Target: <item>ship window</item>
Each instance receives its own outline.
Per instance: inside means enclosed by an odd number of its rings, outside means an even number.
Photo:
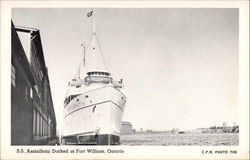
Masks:
[[[86,95],[85,94],[85,98],[88,98],[90,96]]]
[[[75,94],[77,95],[72,95],[66,98],[65,101],[65,106],[63,107],[67,107],[66,106],[71,100],[80,95],[81,94]]]
[[[78,96],[79,94],[75,95],[71,95],[70,98],[71,96],[71,100]]]

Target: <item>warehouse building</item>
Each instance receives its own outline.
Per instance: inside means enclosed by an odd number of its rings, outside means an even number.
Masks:
[[[22,27],[15,27],[12,21],[11,26],[12,30],[11,35],[11,83],[11,145],[37,145],[48,144],[49,141],[56,137],[56,120],[53,103],[52,99],[47,67],[46,68],[40,34],[38,29]]]
[[[123,135],[126,134],[132,134],[133,133],[132,124],[130,122],[122,121],[121,135],[122,133]]]

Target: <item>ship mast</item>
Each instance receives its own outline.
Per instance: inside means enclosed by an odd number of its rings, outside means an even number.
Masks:
[[[95,55],[95,51],[96,47],[94,46],[96,46],[95,41],[96,43],[96,21],[95,14],[95,10],[91,11],[93,12],[93,34],[92,32],[93,36],[93,49],[92,47],[93,51],[92,49],[93,53],[93,60],[92,58],[93,67],[95,67],[95,57],[94,59]]]
[[[86,55],[85,50],[85,41],[83,44],[83,50],[84,56],[83,61],[83,65],[85,68],[85,53]]]
[[[93,19],[93,29],[91,39],[92,37],[92,67],[94,68],[90,68],[88,72],[87,71],[87,75],[84,80],[88,84],[86,85],[97,84],[105,84],[112,83],[112,78],[109,76],[111,75],[107,70],[104,57],[99,43],[98,38],[96,34],[96,19],[95,10],[93,10],[87,14],[87,17],[92,17]],[[95,58],[97,58],[97,54],[96,47],[97,47],[99,46],[101,57],[102,55],[103,65],[105,66],[102,66],[101,62],[100,62]]]
[[[92,69],[91,67],[90,71],[97,70],[105,70],[106,72],[107,68],[107,65],[106,67],[105,61],[99,41],[97,36],[96,29],[97,29],[96,26],[96,17],[95,10],[93,10],[87,14],[87,17],[91,17],[92,19],[92,32],[90,40],[90,45],[92,40]],[[99,45],[100,53],[102,57],[103,62],[101,64],[101,62],[98,61],[100,57],[98,57],[99,55],[97,53],[99,50],[97,52],[97,48]],[[103,63],[104,66],[101,66],[102,64]],[[88,49],[88,46],[87,47]]]

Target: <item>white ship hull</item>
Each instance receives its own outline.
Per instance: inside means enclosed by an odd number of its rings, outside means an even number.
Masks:
[[[86,90],[75,97],[65,106],[64,111],[64,115],[62,135],[62,142],[65,144],[97,144],[101,145],[110,144],[119,144],[119,140],[121,131],[121,121],[126,100],[125,96],[122,92],[114,88],[111,84],[106,86],[100,86],[90,90]]]
[[[93,44],[92,49],[92,53],[89,57],[89,61],[85,61],[86,54],[85,49],[85,45],[83,44],[84,57],[83,58],[83,65],[86,70],[86,75],[84,79],[80,79],[80,66],[79,69],[79,75],[77,79],[75,78],[70,82],[69,82],[65,100],[64,113],[62,136],[61,136],[63,144],[96,144],[100,145],[119,144],[121,129],[121,121],[126,100],[126,96],[120,91],[123,87],[122,79],[118,82],[113,80],[110,73],[107,69],[104,60],[101,49],[98,50],[98,43],[95,30],[95,16],[93,16],[93,32],[91,37]],[[95,12],[93,10],[87,14],[87,17],[91,17]]]

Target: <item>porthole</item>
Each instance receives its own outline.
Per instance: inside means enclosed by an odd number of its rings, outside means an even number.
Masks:
[[[85,98],[88,98],[90,96],[86,95],[85,94]]]

